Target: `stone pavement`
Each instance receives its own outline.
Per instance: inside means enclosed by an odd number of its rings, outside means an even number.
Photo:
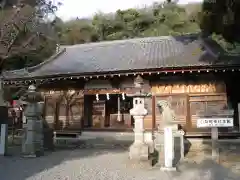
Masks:
[[[205,160],[200,163],[196,163],[192,162],[184,163],[178,168],[180,172],[172,173],[173,174],[161,172],[158,168],[144,167],[133,164],[127,159],[128,155],[127,148],[118,146],[106,147],[79,147],[57,150],[55,152],[49,153],[42,157],[34,159],[24,159],[17,155],[4,157],[0,157],[0,180],[109,180],[183,180],[239,180],[240,176],[227,168],[218,165],[210,160]]]

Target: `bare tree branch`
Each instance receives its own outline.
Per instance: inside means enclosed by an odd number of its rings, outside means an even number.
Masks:
[[[55,35],[50,33],[54,29],[49,26],[49,22],[43,21],[43,17],[50,13],[54,13],[56,6],[51,3],[51,1],[41,0],[37,0],[33,1],[29,0],[11,0],[11,2],[0,0],[0,5],[2,8],[0,16],[0,70],[2,65],[6,59],[14,56],[31,52],[35,51],[41,48],[41,43],[47,40],[49,41],[56,40],[55,37],[51,38],[47,37]],[[6,4],[12,4],[15,3],[13,7],[7,9],[3,8],[6,7]]]

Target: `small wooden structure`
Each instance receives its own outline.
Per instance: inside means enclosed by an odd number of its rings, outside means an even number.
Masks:
[[[240,74],[240,62],[236,56],[222,55],[219,53],[221,49],[210,39],[200,39],[198,34],[192,34],[175,37],[160,37],[144,38],[75,45],[66,47],[58,52],[48,60],[34,67],[13,71],[7,71],[3,73],[3,77],[5,86],[22,88],[33,83],[37,85],[39,89],[45,96],[45,120],[57,130],[66,129],[70,130],[123,131],[132,131],[133,124],[133,120],[129,113],[133,105],[132,98],[127,96],[134,91],[134,78],[139,74],[144,80],[144,91],[152,95],[145,98],[145,102],[148,113],[144,121],[145,128],[148,130],[155,130],[159,124],[161,127],[161,119],[159,111],[156,104],[158,100],[165,99],[169,101],[177,116],[177,123],[181,124],[187,136],[210,136],[210,131],[196,128],[197,111],[213,111],[217,112],[227,108],[233,108],[235,112],[234,117],[234,128],[223,128],[219,131],[219,135],[230,136],[235,136],[239,134],[239,123],[237,105],[240,100],[239,91],[239,87],[235,86]]]

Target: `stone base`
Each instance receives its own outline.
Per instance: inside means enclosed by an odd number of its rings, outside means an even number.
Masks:
[[[44,156],[44,151],[36,151],[35,153],[33,152],[27,152],[29,153],[25,152],[22,152],[22,157],[27,158],[34,158],[42,156]]]
[[[143,144],[137,144],[135,143],[131,145],[129,151],[129,158],[132,160],[145,161],[149,159],[149,148],[147,144],[141,143]]]
[[[161,167],[160,170],[163,171],[168,171],[172,172],[177,171],[176,167]]]
[[[26,158],[34,158],[39,157],[35,154],[31,154],[33,155],[24,155],[21,157]]]

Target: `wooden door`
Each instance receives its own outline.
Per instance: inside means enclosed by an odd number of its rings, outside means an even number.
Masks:
[[[174,112],[176,117],[176,119],[175,123],[181,125],[183,129],[187,129],[188,125],[188,111],[187,113],[188,107],[188,96],[185,94],[177,94],[175,95],[171,94],[173,95],[157,96],[156,97],[156,125],[162,127],[162,121],[160,112],[158,107],[157,104],[159,100],[165,100],[169,102],[171,108]]]

